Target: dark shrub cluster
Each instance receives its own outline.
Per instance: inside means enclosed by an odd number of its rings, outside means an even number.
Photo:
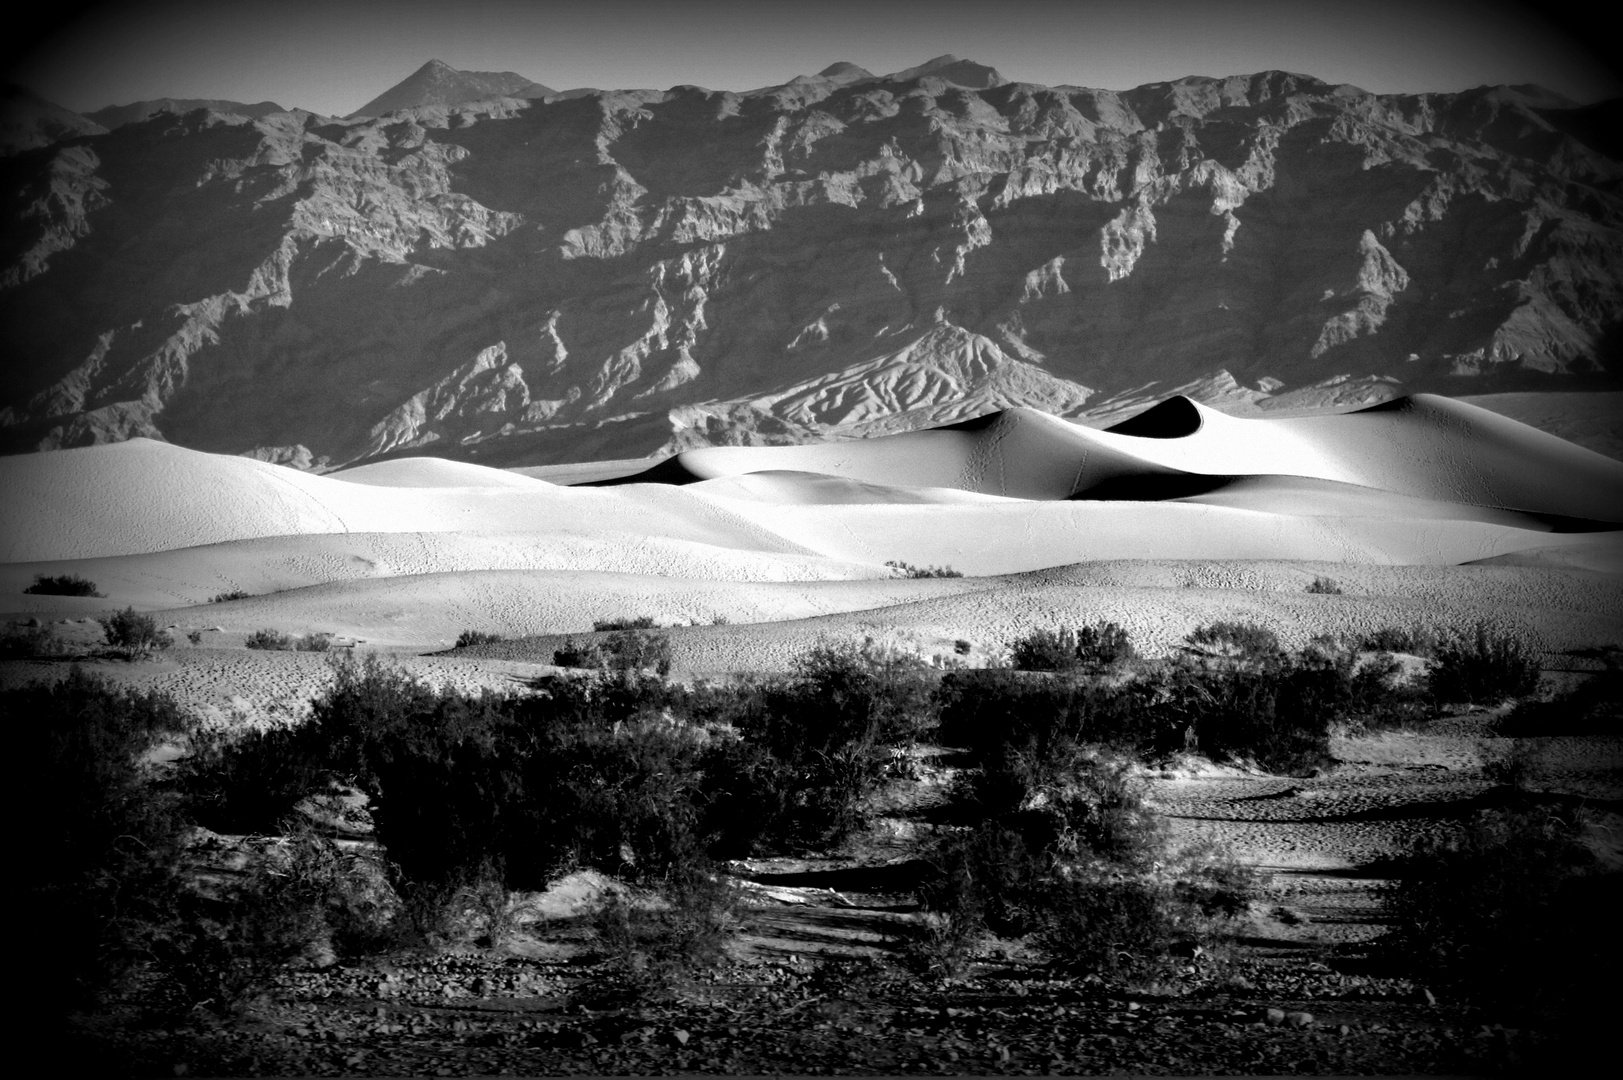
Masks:
[[[504,638],[498,633],[482,631],[468,629],[461,632],[458,637],[455,644],[455,648],[467,648],[503,642]]]
[[[98,620],[103,628],[105,640],[110,645],[131,654],[139,654],[168,647],[170,640],[160,629],[153,618],[136,612],[132,606],[102,617]]]
[[[1623,730],[1623,668],[1614,665],[1583,677],[1578,683],[1546,700],[1532,698],[1521,701],[1498,725],[1498,735],[1512,737],[1551,736],[1594,736],[1615,734]]]
[[[332,649],[333,635],[329,633],[320,633],[300,635],[289,635],[273,629],[260,629],[248,635],[244,643],[247,649],[275,651],[327,652]]]
[[[1127,632],[1116,623],[1103,621],[1075,630],[1063,627],[1057,631],[1037,630],[1013,642],[1010,647],[1010,663],[1015,669],[1030,671],[1064,671],[1081,667],[1118,665],[1136,658],[1136,651]]]
[[[594,621],[593,632],[623,631],[632,630],[647,630],[656,628],[657,624],[654,618],[649,616],[639,616],[635,617]]]
[[[60,655],[65,649],[64,644],[47,626],[6,626],[0,628],[0,659],[33,659]]]
[[[1185,637],[1188,643],[1216,656],[1230,658],[1241,662],[1260,663],[1278,658],[1282,651],[1277,635],[1269,628],[1250,622],[1221,621],[1199,627]]]
[[[1257,882],[1236,862],[1208,851],[1173,850],[1162,820],[1147,807],[1125,759],[1069,742],[1016,746],[989,741],[971,757],[977,764],[956,798],[969,825],[937,842],[929,857],[931,872],[918,891],[926,919],[909,952],[920,968],[949,975],[978,935],[1033,938],[1056,963],[1073,970],[1114,974],[1128,969],[1159,966],[1176,940],[1199,939],[1214,919],[1242,911]]]
[[[492,881],[503,888],[539,888],[563,867],[588,866],[632,880],[669,883],[719,857],[833,842],[861,822],[861,802],[883,778],[891,744],[911,739],[929,719],[929,669],[880,650],[832,645],[808,655],[789,679],[689,690],[631,672],[547,680],[536,695],[475,697],[431,688],[369,660],[338,665],[332,690],[315,703],[309,722],[206,745],[197,753],[186,785],[198,820],[214,829],[236,832],[271,830],[303,798],[340,779],[368,793],[377,834],[397,872],[396,886],[408,909],[432,911],[454,894]]]
[[[37,575],[34,582],[23,590],[26,594],[89,597],[99,598],[104,596],[95,583],[81,576],[71,574],[54,576]]]
[[[1557,1019],[1582,1029],[1605,1023],[1606,995],[1595,992],[1595,973],[1615,970],[1623,952],[1610,928],[1623,897],[1623,874],[1605,869],[1581,841],[1582,816],[1531,805],[1482,812],[1462,834],[1426,840],[1389,869],[1396,882],[1384,903],[1395,928],[1385,942],[1391,955],[1433,985],[1480,1005],[1513,1010],[1533,1022]]]
[[[1340,585],[1333,579],[1318,575],[1307,587],[1306,591],[1311,594],[1330,595],[1342,595],[1344,591]]]
[[[601,640],[579,642],[568,638],[562,647],[554,652],[553,662],[556,666],[626,672],[653,670],[662,675],[668,674],[671,667],[671,653],[668,635],[639,628],[618,629]]]
[[[0,709],[30,766],[15,779],[12,795],[31,822],[14,837],[20,867],[19,916],[30,929],[13,947],[30,990],[21,1006],[42,1024],[52,1024],[68,1013],[132,993],[146,1011],[174,1018],[206,1011],[228,1013],[276,969],[312,943],[336,875],[311,875],[312,859],[291,852],[277,868],[258,867],[234,884],[211,885],[197,875],[187,850],[192,821],[182,794],[162,781],[145,759],[154,743],[184,735],[192,724],[169,697],[117,689],[75,667],[59,683],[0,692]]]
[[[1368,651],[1399,653],[1421,656],[1433,655],[1438,643],[1437,634],[1424,627],[1401,628],[1395,627],[1385,627],[1364,635],[1358,641],[1359,647]]]
[[[884,565],[888,567],[902,571],[909,578],[917,579],[928,578],[962,578],[963,574],[949,566],[917,566],[901,561],[887,561]]]
[[[1435,662],[1427,677],[1431,693],[1437,702],[1495,704],[1510,698],[1526,696],[1537,689],[1541,669],[1536,654],[1528,643],[1512,635],[1497,633],[1480,623],[1471,634],[1455,634],[1440,643],[1435,650]]]
[[[249,598],[252,594],[239,589],[222,592],[217,594],[211,598],[210,603],[220,603]]]

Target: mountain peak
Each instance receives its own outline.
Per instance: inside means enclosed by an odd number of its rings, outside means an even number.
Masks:
[[[1001,85],[1007,82],[996,69],[948,54],[943,54],[915,67],[906,69],[886,76],[887,80],[895,82],[910,82],[926,76],[934,77],[970,89],[986,89]]]
[[[843,82],[874,78],[872,73],[856,64],[844,60],[830,65],[818,73],[819,77]]]
[[[0,86],[0,156],[7,156],[26,150],[45,146],[65,138],[100,133],[106,129],[95,121],[46,100],[24,87],[7,83]]]
[[[513,72],[486,72],[462,71],[437,58],[432,58],[408,77],[351,114],[349,119],[374,117],[405,109],[437,105],[447,106],[498,96],[531,98],[549,96],[556,91]]]

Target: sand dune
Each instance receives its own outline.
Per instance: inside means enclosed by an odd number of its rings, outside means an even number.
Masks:
[[[952,427],[867,440],[787,447],[715,447],[687,451],[654,470],[621,481],[687,482],[771,471],[820,472],[864,483],[913,487],[956,487],[968,491],[1028,499],[1163,497],[1180,477],[1291,476],[1350,484],[1400,495],[1543,514],[1623,523],[1623,464],[1482,408],[1430,395],[1415,395],[1347,414],[1282,418],[1236,418],[1178,396],[1105,431],[1083,427],[1028,409],[1013,409]]]
[[[1012,410],[946,428],[867,440],[790,447],[714,448],[685,452],[628,483],[572,488],[516,472],[430,458],[396,459],[324,477],[145,440],[0,460],[7,514],[0,526],[0,591],[10,612],[88,613],[94,601],[21,595],[36,574],[78,573],[99,583],[111,602],[168,610],[239,590],[256,595],[314,589],[332,602],[337,623],[380,634],[399,621],[394,615],[339,616],[341,583],[479,573],[652,575],[710,583],[888,579],[887,561],[951,566],[971,575],[1000,575],[1110,560],[1300,560],[1348,565],[1433,566],[1480,563],[1617,571],[1622,563],[1623,465],[1484,410],[1424,395],[1344,415],[1239,420],[1179,397],[1102,432],[1027,410]],[[400,617],[409,622],[413,605],[404,592],[386,590]],[[472,625],[476,606],[463,606],[457,617]]]
[[[407,459],[356,470],[358,481],[312,475],[244,458],[200,453],[142,438],[123,443],[0,459],[0,482],[8,512],[0,529],[0,562],[82,559],[145,553],[266,537],[352,533],[494,532],[615,538],[632,548],[645,537],[660,537],[739,549],[798,555],[814,554],[710,502],[664,485],[648,485],[631,492],[563,487],[487,469],[428,459]],[[447,487],[433,483],[450,475],[476,481]]]

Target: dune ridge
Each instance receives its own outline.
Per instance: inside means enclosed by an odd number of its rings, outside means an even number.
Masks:
[[[865,483],[923,487],[954,487],[973,492],[1028,499],[1086,498],[1109,485],[1115,493],[1138,484],[1152,500],[1155,479],[1183,477],[1288,476],[1335,482],[1402,496],[1581,519],[1623,523],[1623,464],[1478,406],[1423,393],[1347,413],[1323,416],[1236,418],[1184,397],[1174,397],[1106,430],[1093,429],[1021,407],[945,427],[866,440],[779,447],[709,447],[682,452],[655,469],[606,483],[689,482],[767,471],[823,473]]]

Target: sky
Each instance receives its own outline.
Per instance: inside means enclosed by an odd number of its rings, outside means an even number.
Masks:
[[[1614,37],[1569,15],[1580,8],[1505,0],[937,0],[467,0],[229,0],[90,3],[63,0],[50,6],[52,23],[13,28],[4,59],[8,78],[77,112],[159,97],[271,101],[328,115],[349,114],[435,57],[463,70],[515,72],[552,88],[660,88],[691,83],[719,90],[747,90],[783,82],[844,59],[883,75],[947,53],[995,67],[1008,80],[1119,89],[1192,74],[1220,76],[1278,68],[1383,93],[1459,90],[1486,84],[1539,83],[1582,104],[1623,95],[1615,50],[1602,54]]]

